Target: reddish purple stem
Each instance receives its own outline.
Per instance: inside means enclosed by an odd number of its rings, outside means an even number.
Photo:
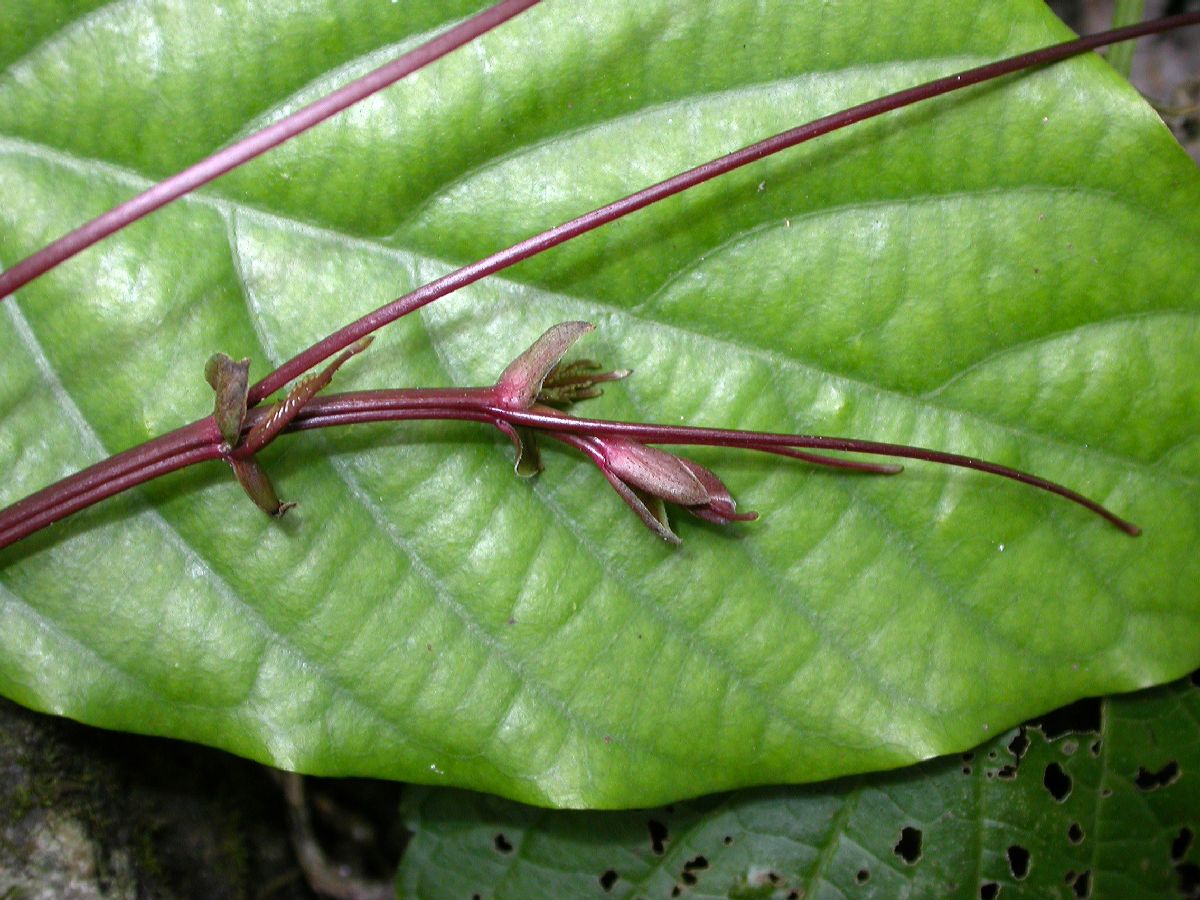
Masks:
[[[349,325],[297,355],[251,388],[248,402],[257,403],[298,376],[386,324],[457,289],[660,200],[815,137],[898,108],[1017,71],[1058,61],[1106,45],[1200,22],[1200,12],[1153,20],[1044,48],[933,81],[818,119],[704,164],[551,229],[423,286]],[[909,458],[983,471],[1051,492],[1089,509],[1132,536],[1141,533],[1137,527],[1075,491],[1035,475],[968,456],[875,441],[805,435],[789,435],[579,419],[549,411],[518,411],[496,406],[493,388],[362,392],[315,398],[303,409],[289,430],[388,420],[455,419],[533,427],[560,435],[621,436],[646,443],[705,444],[770,452],[818,463],[892,474],[896,468],[804,453],[803,448]],[[101,238],[247,160],[262,153],[534,5],[539,0],[505,0],[418,49],[161,184],[71,234],[0,275],[0,298]],[[0,549],[100,500],[193,463],[222,458],[222,438],[211,416],[136,447],[60,481],[0,511]],[[250,430],[269,411],[251,410],[244,427]]]
[[[705,445],[792,455],[825,465],[836,464],[831,458],[789,453],[795,447],[914,459],[976,470],[1017,481],[1053,493],[1091,510],[1130,535],[1140,535],[1140,529],[1089,498],[1055,482],[1005,466],[967,456],[918,447],[846,438],[753,432],[713,428],[628,423],[576,417],[546,409],[516,410],[497,404],[495,388],[374,390],[316,396],[301,410],[287,431],[389,421],[449,419],[529,427],[558,436],[621,437],[648,444]],[[221,435],[210,416],[72,475],[0,512],[0,549],[94,503],[193,463],[224,458]],[[247,435],[270,410],[250,410],[242,433]],[[582,447],[580,442],[567,440],[570,445]]]
[[[76,512],[126,490],[194,463],[220,458],[221,435],[213,418],[208,417],[106,459],[57,482],[0,511],[0,549]]]
[[[307,348],[251,387],[248,401],[252,406],[329,357],[389,323],[459,289],[638,210],[751,163],[830,132],[885,113],[1025,69],[1045,65],[1104,46],[1187,25],[1200,24],[1200,13],[1188,13],[1144,22],[1032,51],[919,85],[834,113],[768,138],[701,165],[559,225],[437,279],[373,311]]]
[[[0,274],[0,300],[101,240],[169,203],[283,143],[471,41],[533,6],[542,0],[503,0],[411,51],[269,126],[187,168],[62,237]]]
[[[652,444],[707,445],[778,453],[781,449],[804,448],[913,459],[980,471],[1023,483],[1060,496],[1090,510],[1132,536],[1141,534],[1140,528],[1078,492],[1042,477],[974,457],[907,445],[849,438],[755,432],[728,429],[634,423],[574,417],[553,411],[513,410],[492,406],[480,411],[512,425],[587,436],[610,435]],[[400,391],[365,391],[339,394],[318,398],[300,414],[295,424],[295,429],[391,419],[391,413],[412,409]]]

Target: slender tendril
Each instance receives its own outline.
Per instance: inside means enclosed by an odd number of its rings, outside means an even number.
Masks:
[[[60,238],[0,274],[0,300],[96,243],[169,203],[283,143],[460,47],[535,5],[542,0],[503,0],[398,58],[178,173]]]
[[[1063,485],[1010,467],[967,456],[918,447],[848,438],[785,434],[581,418],[537,405],[525,411],[498,404],[495,388],[462,388],[454,389],[398,389],[349,392],[312,397],[281,433],[367,423],[449,419],[536,429],[592,453],[590,439],[619,438],[641,443],[680,446],[715,446],[779,454],[834,467],[855,461],[798,452],[805,448],[911,459],[972,469],[1017,481],[1062,497],[1094,512],[1130,535],[1140,535],[1140,529],[1093,500]],[[235,451],[225,445],[212,417],[197,421],[75,474],[0,511],[0,549],[101,500],[194,463],[229,458]],[[242,432],[248,436],[273,415],[272,407],[249,410]],[[865,471],[895,475],[898,466],[868,466]]]
[[[1091,51],[1099,47],[1189,25],[1200,24],[1200,12],[1165,17],[1060,43],[924,83],[835,113],[778,134],[708,162],[549,229],[437,279],[385,305],[347,325],[293,357],[251,387],[248,400],[251,407],[324,360],[393,321],[455,291],[645,207],[754,162],[823,135],[891,111],[1016,72],[1042,66]]]
[[[341,350],[347,352],[323,373],[298,386],[276,407],[246,410],[237,447],[230,445],[213,415],[107,459],[0,510],[0,549],[103,499],[189,465],[221,458],[244,469],[255,453],[281,433],[357,423],[419,419],[458,419],[495,425],[519,443],[517,428],[544,432],[588,453],[629,504],[664,537],[673,538],[664,518],[644,503],[647,489],[663,498],[706,496],[705,504],[691,504],[694,514],[721,523],[742,519],[716,476],[691,461],[675,458],[674,464],[635,448],[645,444],[712,445],[774,453],[815,463],[894,475],[899,466],[861,462],[804,451],[834,451],[912,459],[977,470],[1024,483],[1082,505],[1132,536],[1141,533],[1136,526],[1074,490],[1035,475],[969,456],[922,448],[860,439],[617,422],[573,417],[536,403],[524,409],[498,402],[498,388],[386,390],[315,396],[339,365],[364,345],[351,347],[382,326],[464,286],[649,205],[745,165],[827,133],[892,110],[1025,69],[1049,64],[1106,45],[1200,22],[1200,12],[1157,19],[1033,51],[904,90],[794,128],[697,167],[548,230],[421,287],[346,326],[291,359],[249,389],[243,401],[251,407]],[[163,183],[41,251],[0,276],[0,298],[85,247],[208,180],[261,153],[535,4],[539,0],[505,0],[428,44],[284,120],[276,131],[266,130]],[[559,387],[589,381],[573,371]],[[590,381],[611,380],[624,374],[609,373]],[[585,384],[579,397],[593,396]]]

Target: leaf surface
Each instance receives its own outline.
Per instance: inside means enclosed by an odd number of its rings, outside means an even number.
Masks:
[[[584,318],[600,326],[580,351],[637,373],[580,411],[608,417],[862,436],[971,453],[1059,479],[1110,504],[1147,529],[1136,541],[1058,499],[985,476],[914,464],[899,478],[860,478],[722,451],[696,451],[763,520],[722,530],[675,515],[682,549],[649,536],[587,462],[551,448],[535,485],[513,478],[508,440],[471,425],[376,426],[285,439],[262,458],[284,497],[302,504],[282,525],[265,519],[215,462],[105,504],[0,555],[0,691],[25,704],[104,726],[194,739],[291,769],[467,786],[546,806],[636,806],[738,786],[806,781],[890,767],[957,750],[1079,696],[1131,689],[1176,677],[1200,663],[1198,539],[1200,176],[1152,113],[1100,59],[1088,58],[916,107],[771,159],[528,262],[394,326],[338,376],[335,388],[488,383],[551,322]],[[936,2],[769,6],[726,0],[695,10],[645,0],[590,9],[549,2],[473,45],[94,249],[0,306],[0,504],[212,409],[201,369],[213,350],[254,358],[258,375],[352,317],[482,254],[722,152],[860,100],[1067,36],[1040,3],[1014,0],[959,14]],[[251,3],[62,3],[64,24],[0,31],[0,263],[10,263],[164,175],[351,77],[472,10],[475,4],[294,1]]]
[[[1128,697],[1080,702],[1031,727],[1011,730],[973,751],[892,773],[841,779],[821,785],[746,790],[654,809],[614,813],[543,810],[465,791],[416,789],[404,801],[406,825],[413,831],[396,881],[398,896],[417,898],[476,896],[490,900],[534,896],[739,898],[767,900],[801,897],[994,897],[1012,894],[1048,897],[1191,895],[1200,881],[1195,833],[1200,784],[1195,778],[1200,732],[1200,691],[1186,681]]]

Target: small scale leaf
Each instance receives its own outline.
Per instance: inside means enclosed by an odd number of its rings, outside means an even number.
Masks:
[[[246,493],[259,508],[274,518],[280,518],[297,505],[293,502],[281,502],[269,477],[258,462],[252,458],[245,459],[233,459],[229,461],[238,482]]]
[[[547,376],[559,363],[565,353],[585,334],[594,330],[594,326],[586,322],[564,322],[551,327],[527,350],[514,360],[503,372],[496,383],[497,396],[501,402],[513,409],[526,409],[532,405],[540,392]]]
[[[514,427],[505,422],[497,422],[497,427],[512,441],[515,453],[514,466],[514,471],[519,477],[527,479],[537,476],[543,469],[536,433],[528,429]]]

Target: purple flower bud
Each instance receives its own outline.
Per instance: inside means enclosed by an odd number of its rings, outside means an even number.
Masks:
[[[662,450],[620,438],[599,438],[598,443],[608,469],[624,482],[649,494],[683,506],[704,505],[710,501],[710,493],[694,472],[682,459]]]
[[[664,500],[680,505],[699,518],[718,524],[757,519],[757,513],[737,513],[735,502],[726,487],[714,473],[693,461],[627,439],[554,433],[554,437],[583,451],[594,461],[619,495],[649,528],[668,542],[678,544],[680,540],[670,527],[663,504]]]
[[[758,518],[757,512],[737,513],[736,503],[722,481],[710,470],[688,459],[680,457],[679,461],[690,470],[705,488],[709,495],[708,501],[701,506],[689,507],[689,511],[701,518],[714,523],[723,525],[735,521],[752,521]]]
[[[701,519],[718,524],[757,519],[757,513],[738,514],[731,493],[714,473],[695,462],[632,440],[617,437],[550,431],[546,434],[583,451],[594,461],[614,489],[647,526],[667,542],[680,543],[667,520],[664,501],[680,505]],[[585,359],[561,367],[561,359],[577,340],[595,328],[587,322],[563,322],[549,329],[503,371],[492,390],[492,398],[499,407],[555,414],[543,403],[566,403],[598,395],[595,384],[625,377],[629,371],[597,372],[600,365]],[[531,432],[528,437],[500,418],[494,423],[512,440],[517,452],[517,473],[528,476],[540,471]]]

